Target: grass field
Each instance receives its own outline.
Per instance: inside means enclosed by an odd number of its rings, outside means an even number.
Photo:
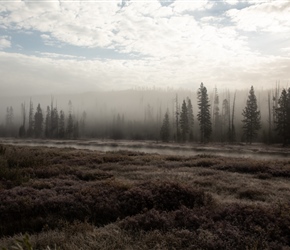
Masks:
[[[101,152],[85,150],[0,145],[0,246],[5,249],[64,249],[68,250],[85,249],[238,249],[290,249],[290,159],[276,160],[256,160],[245,158],[232,158],[202,154],[194,157],[152,154],[126,151],[108,152]]]

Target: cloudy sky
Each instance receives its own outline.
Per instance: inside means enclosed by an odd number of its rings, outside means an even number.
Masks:
[[[233,88],[249,88],[252,84],[257,88],[272,88],[278,79],[284,85],[290,84],[290,1],[232,0],[217,1],[197,0],[87,0],[58,0],[36,1],[0,0],[0,95],[24,95],[66,93],[76,93],[101,90],[119,90],[139,87],[174,88],[184,88],[196,91],[202,81],[209,88],[216,86],[220,89]]]

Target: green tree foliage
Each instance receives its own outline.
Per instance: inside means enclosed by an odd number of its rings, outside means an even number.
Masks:
[[[50,133],[53,138],[57,138],[59,133],[59,127],[58,129],[59,121],[59,116],[57,108],[56,107],[52,109],[51,110],[51,131]]]
[[[73,130],[74,122],[72,114],[70,113],[68,117],[67,125],[66,130],[66,134],[68,139],[72,139],[73,135]]]
[[[38,104],[35,115],[34,116],[34,133],[36,138],[37,138],[41,137],[43,130],[43,119],[44,121],[42,110],[40,106],[40,104]]]
[[[187,106],[185,100],[183,100],[180,116],[180,124],[181,134],[181,138],[183,142],[186,141],[188,132],[189,130],[188,112]]]
[[[246,106],[243,111],[242,114],[244,118],[242,121],[243,123],[243,134],[245,139],[248,143],[252,143],[253,139],[257,136],[258,131],[261,127],[261,119],[260,112],[258,109],[256,96],[255,95],[253,86],[251,86],[248,97]]]
[[[33,104],[31,100],[30,99],[29,112],[28,125],[27,136],[29,137],[33,136],[34,123],[33,108]]]
[[[63,110],[60,111],[59,124],[59,138],[63,139],[64,137],[65,139],[65,115]]]
[[[85,136],[86,126],[87,113],[84,111],[83,111],[80,122],[80,133],[81,137],[84,137]]]
[[[6,113],[6,133],[9,137],[10,136],[12,135],[13,127],[13,122],[14,114],[12,106],[8,107],[7,106]]]
[[[25,137],[26,133],[25,125],[26,121],[26,112],[25,103],[22,103],[21,106],[21,112],[23,121],[22,124],[19,129],[19,137]]]
[[[201,137],[201,142],[206,142],[208,141],[210,137],[212,132],[212,128],[210,112],[210,106],[207,91],[206,87],[205,87],[202,82],[201,84],[197,94],[198,102],[198,107],[199,111],[197,115],[198,120],[199,122]]]
[[[112,133],[112,138],[116,140],[124,139],[123,138],[123,132],[122,134],[123,128],[123,122],[119,113],[118,113],[116,117],[114,116],[113,122]]]
[[[178,95],[176,95],[175,102],[175,120],[176,132],[175,139],[178,143],[179,142],[181,137],[180,132],[180,124],[179,120],[180,116],[180,107],[178,101]]]
[[[287,93],[286,89],[283,89],[280,97],[278,100],[278,106],[275,110],[276,115],[276,119],[275,123],[276,127],[275,128],[279,136],[280,135],[283,139],[283,144],[286,145],[289,143],[290,136],[290,132],[289,128],[290,124],[290,88],[289,88]]]
[[[46,116],[45,123],[45,137],[50,138],[51,136],[51,111],[49,106],[47,106]]]
[[[73,129],[73,138],[76,139],[79,137],[79,123],[77,120],[74,122]]]
[[[72,139],[73,138],[74,128],[74,121],[72,113],[72,103],[70,100],[68,104],[69,106],[69,112],[67,124],[66,130],[66,134],[68,139]]]
[[[193,108],[192,103],[190,99],[190,98],[187,97],[187,105],[188,117],[188,121],[189,137],[189,141],[193,141],[193,135],[194,121]]]
[[[213,116],[213,125],[214,139],[218,141],[222,140],[221,139],[221,118],[219,108],[219,96],[217,90],[217,88],[215,88],[214,99]]]
[[[13,115],[14,117],[13,113],[13,109],[11,105],[10,107],[7,107],[6,112],[6,127],[8,128],[12,126],[13,122]]]
[[[168,142],[170,138],[170,127],[169,118],[168,109],[167,112],[165,114],[163,121],[163,123],[160,130],[160,136],[162,141],[164,142]]]
[[[235,142],[236,140],[236,133],[234,119],[235,121],[235,107],[236,97],[236,93],[235,91],[234,96],[232,110],[231,128],[230,129],[230,142]]]
[[[222,135],[222,140],[223,142],[226,138],[226,141],[229,141],[230,133],[230,105],[228,99],[224,99],[222,105],[221,125],[222,130],[221,137]]]

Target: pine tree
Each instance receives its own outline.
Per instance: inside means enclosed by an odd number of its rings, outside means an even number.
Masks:
[[[251,144],[253,140],[257,135],[258,130],[261,128],[261,119],[260,112],[258,109],[256,96],[255,95],[253,86],[251,86],[248,97],[246,106],[243,111],[242,114],[244,118],[242,121],[244,125],[243,126],[243,130],[246,141],[250,143]]]
[[[12,135],[13,127],[13,122],[14,114],[12,106],[8,107],[7,106],[6,113],[6,136],[10,136]]]
[[[221,125],[221,133],[222,141],[224,141],[226,137],[226,141],[228,141],[229,137],[230,127],[229,128],[230,120],[230,107],[229,103],[227,99],[224,99],[222,105]]]
[[[188,111],[185,100],[183,100],[180,116],[180,125],[182,141],[185,142],[186,140],[189,129],[188,118]]]
[[[6,126],[7,128],[11,128],[11,127],[13,124],[13,119],[14,113],[13,115],[13,110],[12,106],[8,107],[7,106],[6,113]]]
[[[77,121],[75,121],[73,127],[73,138],[76,139],[79,137],[79,122]]]
[[[219,109],[219,96],[217,90],[217,88],[215,88],[214,99],[213,116],[213,120],[214,136],[215,140],[218,140],[218,142],[221,138],[221,125]]]
[[[289,127],[290,125],[290,88],[289,88],[287,93],[285,89],[283,89],[280,97],[278,100],[278,106],[275,110],[276,120],[276,126],[275,128],[278,133],[283,139],[283,145],[287,145],[289,143],[290,135]]]
[[[210,106],[207,91],[206,86],[205,88],[202,82],[198,91],[198,105],[199,111],[197,115],[200,127],[201,138],[201,142],[207,142],[209,139],[211,135],[212,129],[211,119],[210,112]]]
[[[19,129],[19,137],[25,137],[26,131],[25,131],[26,115],[25,103],[22,103],[21,106],[21,112],[23,121],[22,124]]]
[[[50,138],[51,136],[51,111],[49,106],[47,106],[46,116],[45,123],[45,137]]]
[[[85,111],[83,111],[80,122],[80,133],[81,137],[84,137],[85,135],[86,125],[86,121],[87,115]]]
[[[268,95],[268,101],[267,99],[268,105],[268,138],[267,142],[270,144],[273,140],[272,139],[272,111],[271,106],[272,108],[271,103],[271,94],[269,90]]]
[[[193,108],[190,98],[187,97],[187,105],[188,117],[188,121],[189,137],[189,141],[193,142],[193,135],[194,121]]]
[[[176,142],[179,142],[180,140],[180,129],[179,125],[180,125],[179,121],[180,113],[180,109],[178,101],[178,97],[176,93],[175,106],[175,118],[176,134]]]
[[[43,130],[43,120],[44,120],[41,107],[40,108],[40,104],[38,104],[35,115],[34,116],[34,133],[36,138],[37,138],[41,137]]]
[[[234,142],[236,141],[236,134],[234,121],[235,113],[235,109],[236,95],[236,91],[234,94],[234,98],[233,102],[232,111],[231,128],[231,134],[230,138],[231,140],[229,141]]]
[[[30,137],[32,137],[34,132],[34,124],[33,109],[33,104],[31,100],[30,99],[29,111],[29,115],[27,135]]]
[[[56,107],[51,110],[51,132],[50,132],[52,137],[55,138],[57,138],[59,133],[59,127],[58,129],[59,121],[59,116],[58,112],[57,107]]]
[[[63,110],[60,111],[59,124],[59,138],[63,139],[65,136],[65,115]]]
[[[168,142],[170,138],[170,125],[169,120],[168,109],[167,112],[166,112],[164,117],[162,127],[161,125],[160,136],[162,141],[164,142]]]
[[[118,112],[117,117],[114,116],[113,122],[112,133],[112,137],[114,140],[118,140],[123,139],[123,123],[120,115]]]
[[[68,139],[72,139],[73,137],[74,125],[74,121],[72,113],[72,103],[73,102],[69,101],[69,112],[67,124],[66,133]]]

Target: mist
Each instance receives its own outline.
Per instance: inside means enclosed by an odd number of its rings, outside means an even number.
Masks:
[[[192,141],[198,142],[200,131],[199,123],[197,119],[198,108],[197,103],[197,90],[173,89],[140,88],[120,91],[92,92],[69,95],[58,95],[18,96],[2,97],[0,100],[0,115],[1,137],[6,136],[19,137],[19,129],[23,122],[23,114],[21,111],[21,105],[25,106],[26,119],[24,123],[26,130],[28,126],[29,106],[31,101],[33,108],[33,117],[38,105],[41,107],[43,118],[41,138],[46,138],[45,133],[47,106],[51,109],[56,109],[58,113],[62,110],[65,116],[63,125],[67,128],[69,112],[78,126],[76,135],[67,139],[89,138],[110,139],[143,140],[152,140],[156,141],[160,140],[160,131],[165,113],[168,112],[170,123],[170,141],[176,141],[175,126],[176,114],[176,110],[181,108],[182,101],[190,98],[193,108],[194,121]],[[224,90],[219,90],[217,86],[217,89],[209,89],[208,94],[212,119],[213,119],[214,96],[216,90],[219,98],[219,102],[218,106],[221,114],[223,100],[227,99],[230,109],[232,109],[234,96],[236,96],[235,103],[235,110],[233,123],[236,129],[235,143],[242,141],[242,111],[245,107],[249,92],[249,89],[242,89],[234,91]],[[265,134],[268,129],[269,110],[268,103],[268,96],[270,93],[271,99],[271,106],[273,106],[272,100],[277,89],[268,90],[260,89],[255,89],[258,107],[261,113],[261,122],[262,126],[256,139],[257,142],[266,142]],[[8,135],[5,131],[7,111],[7,107],[13,107],[13,124]],[[222,138],[216,135],[214,130],[210,141],[226,142],[228,138]],[[59,136],[52,136],[50,138],[57,139]],[[278,88],[279,95],[282,88]]]

